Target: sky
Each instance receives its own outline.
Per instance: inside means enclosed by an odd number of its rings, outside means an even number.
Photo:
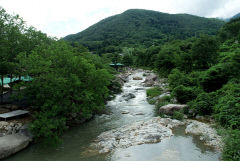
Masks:
[[[13,14],[19,14],[29,26],[33,26],[39,30],[51,36],[59,38],[63,37],[69,34],[73,34],[81,31],[103,19],[116,14],[119,14],[129,9],[145,9],[158,11],[172,14],[179,13],[186,13],[200,16],[205,17],[216,17],[227,18],[232,16],[240,12],[240,0],[0,0],[0,6],[4,8],[8,13]]]

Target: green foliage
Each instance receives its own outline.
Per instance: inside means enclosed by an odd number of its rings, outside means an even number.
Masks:
[[[158,87],[154,87],[154,88],[147,89],[146,93],[147,91],[147,97],[152,98],[158,96],[162,94],[162,89]]]
[[[132,66],[133,64],[133,56],[129,54],[125,54],[122,59],[122,63],[126,66]]]
[[[212,114],[213,110],[213,106],[215,105],[216,101],[214,95],[214,93],[210,93],[210,94],[203,92],[198,95],[196,99],[188,103],[189,107],[195,111],[197,113],[201,115],[208,115]]]
[[[184,118],[184,114],[182,112],[174,111],[172,118],[175,119],[179,120],[183,120]]]
[[[105,53],[109,52],[116,53],[118,52],[117,46],[126,47],[133,47],[137,45],[148,47],[155,45],[162,44],[170,40],[179,39],[184,39],[195,36],[198,36],[202,33],[212,35],[216,34],[217,30],[224,24],[224,22],[216,19],[210,19],[184,14],[175,14],[173,15],[154,11],[137,9],[132,9],[126,11],[121,14],[109,17],[91,26],[85,30],[76,34],[66,36],[64,39],[68,41],[79,42],[88,47],[92,51],[100,53]]]
[[[211,66],[217,62],[218,55],[217,51],[219,47],[219,45],[215,37],[212,37],[204,35],[205,36],[202,36],[193,43],[192,52],[192,57],[194,65],[194,68],[199,69],[207,69]]]
[[[155,65],[158,70],[160,74],[160,75],[165,76],[166,76],[170,73],[172,69],[176,67],[174,60],[175,55],[179,52],[179,49],[173,45],[165,45],[165,47],[164,45],[157,56],[157,59],[155,63]]]
[[[201,91],[198,87],[188,87],[181,85],[173,89],[173,97],[174,95],[177,99],[179,103],[186,103],[190,101],[194,100]]]
[[[215,118],[222,126],[226,127],[230,127],[234,129],[240,129],[240,88],[240,84],[227,83],[229,84],[225,85],[221,90],[218,91],[219,100],[218,98],[217,104],[215,104],[214,109],[215,114]]]
[[[219,89],[225,84],[227,83],[232,73],[232,69],[230,64],[225,63],[223,64],[218,64],[212,67],[203,73],[202,77],[200,81],[200,83],[203,88],[206,92],[210,92],[215,91]]]
[[[239,161],[240,159],[240,130],[228,130],[228,133],[224,140],[224,148],[222,158],[223,156],[223,161]]]
[[[172,74],[169,74],[168,78],[169,86],[172,90],[173,89],[180,85],[187,85],[188,80],[187,75],[181,72],[181,71],[177,69],[173,69],[171,73]]]
[[[81,119],[92,117],[90,116],[100,110],[103,109],[105,100],[108,98],[109,94],[108,85],[109,87],[112,77],[104,67],[95,56],[88,55],[87,53],[82,56],[82,54],[77,53],[75,49],[63,42],[59,41],[49,46],[42,46],[33,51],[28,57],[26,54],[24,59],[20,59],[19,61],[27,72],[26,74],[34,77],[33,81],[27,84],[26,95],[29,100],[38,112],[35,115],[32,123],[31,128],[36,137],[44,137],[48,138],[52,136],[55,141],[64,130],[68,117],[73,113],[77,113]]]
[[[239,40],[240,36],[240,29],[239,31],[240,25],[240,18],[236,18],[238,19],[234,19],[223,26],[220,31],[218,35],[219,36],[221,41],[223,42],[230,39],[237,40]]]

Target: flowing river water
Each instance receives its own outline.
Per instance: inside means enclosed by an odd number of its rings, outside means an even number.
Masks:
[[[71,128],[64,134],[62,144],[56,148],[57,147],[49,147],[39,144],[33,144],[26,149],[4,160],[5,161],[218,161],[220,157],[220,153],[214,151],[210,148],[204,145],[197,137],[184,134],[184,127],[177,127],[173,132],[175,135],[156,144],[146,144],[134,146],[124,149],[114,151],[116,152],[105,154],[100,154],[96,151],[91,150],[89,146],[102,132],[130,124],[137,121],[152,119],[155,115],[154,106],[149,104],[146,99],[146,87],[143,87],[142,83],[144,80],[143,71],[136,71],[131,75],[129,77],[129,81],[124,84],[122,93],[116,96],[114,100],[108,102],[107,107],[110,112],[108,115],[97,116],[92,120],[77,127]],[[122,96],[129,93],[133,93],[136,97],[127,101],[126,102]],[[143,80],[133,80],[132,78],[138,76],[143,78]],[[139,90],[135,90],[138,88],[143,88]]]

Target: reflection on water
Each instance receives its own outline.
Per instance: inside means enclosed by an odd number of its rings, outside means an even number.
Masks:
[[[148,144],[131,147],[121,150],[119,150],[112,154],[99,154],[94,150],[89,147],[89,146],[102,132],[123,126],[139,120],[151,119],[154,115],[154,106],[147,103],[146,98],[146,88],[140,83],[145,80],[132,80],[132,77],[137,76],[142,77],[143,73],[142,71],[130,76],[129,81],[123,86],[123,93],[119,95],[112,101],[108,102],[107,107],[111,114],[107,115],[98,116],[91,121],[77,127],[72,128],[64,134],[62,143],[58,148],[50,147],[44,147],[40,144],[35,144],[7,159],[4,161],[111,161],[136,161],[179,161],[216,161],[220,155],[212,151],[201,143],[197,138],[190,136],[184,135],[184,127],[181,127],[174,130],[175,136],[156,144]],[[124,101],[123,94],[133,93],[136,97],[128,101]],[[122,111],[128,111],[128,114],[122,114]],[[143,88],[143,90],[134,90],[137,88]]]

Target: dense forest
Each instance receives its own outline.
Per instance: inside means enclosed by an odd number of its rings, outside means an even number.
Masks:
[[[216,19],[210,19],[184,14],[173,15],[145,10],[129,10],[119,15],[113,16],[103,20],[80,33],[68,36],[61,40],[50,37],[32,27],[28,27],[18,15],[9,15],[4,9],[0,7],[0,74],[2,82],[4,77],[8,76],[12,77],[27,76],[32,77],[32,81],[28,82],[21,81],[13,86],[18,92],[18,99],[27,98],[34,116],[30,128],[36,138],[50,139],[56,142],[68,126],[70,116],[76,113],[79,120],[91,118],[96,113],[103,109],[106,102],[114,92],[113,87],[121,88],[114,80],[115,71],[107,65],[112,62],[120,62],[128,66],[155,70],[162,77],[168,78],[169,88],[171,92],[171,97],[175,97],[179,103],[189,105],[182,113],[188,114],[209,115],[213,116],[218,125],[219,133],[224,136],[225,145],[223,155],[223,161],[236,161],[240,160],[240,68],[240,18],[234,19],[227,23]],[[161,106],[170,103],[166,100],[157,106]],[[5,91],[1,82],[1,95]]]
[[[89,48],[90,50],[98,53],[117,52],[123,47],[134,47],[139,46],[148,47],[154,45],[158,45],[171,40],[178,39],[185,39],[194,36],[198,36],[201,34],[215,35],[217,31],[224,23],[223,21],[216,19],[209,19],[201,17],[185,14],[170,14],[147,10],[137,9],[132,9],[126,11],[121,14],[110,17],[103,20],[81,32],[73,35],[68,35],[63,39],[69,41],[80,42]]]

